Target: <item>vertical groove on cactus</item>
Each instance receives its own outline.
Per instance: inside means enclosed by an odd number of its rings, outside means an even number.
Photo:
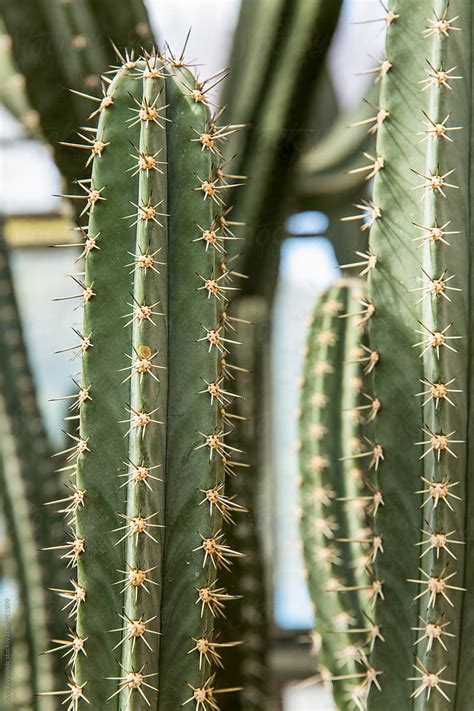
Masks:
[[[180,704],[201,699],[208,704],[215,694],[214,674],[218,649],[213,638],[213,618],[219,614],[218,595],[228,595],[218,584],[218,570],[230,566],[237,553],[228,547],[222,529],[222,514],[230,505],[223,495],[224,473],[235,453],[225,442],[227,431],[225,410],[232,396],[227,392],[222,365],[233,342],[232,329],[225,317],[225,305],[233,275],[225,266],[222,255],[222,231],[219,219],[223,208],[222,196],[229,184],[225,178],[219,178],[216,154],[209,148],[217,145],[213,140],[206,146],[205,137],[213,134],[213,124],[203,90],[188,69],[172,64],[172,75],[167,82],[170,123],[168,185],[182,185],[184,192],[169,187],[169,373],[166,504],[166,556],[164,574],[162,615],[163,635],[168,639],[162,650],[160,708],[172,710]]]

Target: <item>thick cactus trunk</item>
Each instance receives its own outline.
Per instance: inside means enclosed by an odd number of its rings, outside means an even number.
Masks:
[[[233,186],[219,169],[216,150],[220,137],[209,111],[206,89],[183,62],[154,55],[119,69],[99,113],[98,135],[104,145],[94,157],[91,181],[81,181],[88,224],[84,229],[85,276],[83,285],[84,319],[76,350],[82,357],[82,379],[79,393],[80,429],[69,454],[74,489],[68,512],[74,531],[77,571],[70,591],[60,591],[70,602],[71,617],[76,623],[70,697],[89,702],[91,708],[143,709],[149,706],[170,711],[190,702],[198,708],[213,708],[224,689],[215,688],[214,673],[220,662],[219,642],[213,636],[214,619],[223,615],[225,602],[233,597],[222,588],[217,575],[241,554],[227,546],[222,530],[223,519],[242,508],[224,494],[225,477],[239,453],[227,444],[228,417],[226,411],[233,397],[227,386],[229,348],[235,341],[227,310],[235,275],[224,260],[227,234],[221,194]]]
[[[449,711],[463,711],[472,705],[472,675],[467,671],[472,662],[472,509],[474,497],[470,464],[472,458],[471,399],[472,215],[472,25],[474,17],[472,3],[462,0],[411,3],[404,0],[389,5],[385,56],[378,68],[381,88],[380,105],[387,115],[378,132],[372,170],[375,179],[373,201],[365,208],[365,224],[371,224],[368,253],[360,254],[353,265],[368,276],[369,345],[373,360],[373,378],[379,406],[374,418],[374,442],[380,453],[376,484],[384,500],[375,517],[375,533],[382,545],[373,570],[373,584],[382,585],[374,616],[383,636],[376,640],[370,662],[381,688],[367,678],[365,688],[369,693],[367,707],[370,711],[403,709]]]

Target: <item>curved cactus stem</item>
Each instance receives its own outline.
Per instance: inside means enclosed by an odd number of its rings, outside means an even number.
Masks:
[[[232,218],[247,223],[246,236],[249,245],[239,265],[243,272],[251,276],[247,289],[260,291],[268,296],[273,293],[279,253],[279,243],[284,236],[283,221],[288,210],[289,190],[299,152],[301,130],[306,128],[310,110],[313,106],[314,92],[323,70],[326,53],[339,16],[340,2],[322,0],[312,3],[297,0],[285,7],[285,31],[272,64],[271,74],[261,93],[256,121],[252,119],[254,126],[238,169],[239,174],[253,176],[236,201]],[[318,62],[314,58],[314,47],[318,47]]]
[[[326,212],[329,206],[337,208],[350,202],[353,196],[359,197],[367,192],[367,175],[363,171],[355,173],[364,162],[363,154],[373,152],[374,140],[379,127],[386,120],[385,111],[379,105],[380,85],[375,83],[367,90],[367,97],[360,104],[345,111],[339,116],[330,129],[312,149],[301,156],[298,165],[297,210],[321,209]]]
[[[82,144],[87,148],[89,141],[77,136],[89,115],[97,110],[102,92],[100,74],[106,70],[109,64],[121,65],[122,59],[117,58],[113,44],[121,48],[123,44],[141,46],[148,36],[149,28],[145,9],[140,0],[124,1],[119,5],[89,0],[75,0],[71,3],[46,0],[25,0],[21,3],[5,0],[2,9],[2,16],[11,40],[14,59],[24,80],[29,103],[39,116],[42,135],[51,144],[56,164],[68,184],[68,192],[75,193],[75,180],[84,173],[85,150],[70,151],[66,144]],[[74,87],[82,96],[70,92],[64,87]],[[23,122],[28,121],[29,110],[25,110]],[[92,96],[92,102],[83,97]],[[95,134],[86,133],[88,139]]]
[[[0,102],[23,126],[28,136],[40,137],[39,126],[39,117],[36,111],[32,109],[25,90],[25,86],[24,77],[19,73],[14,61],[11,49],[11,38],[6,32],[3,22],[0,21]]]

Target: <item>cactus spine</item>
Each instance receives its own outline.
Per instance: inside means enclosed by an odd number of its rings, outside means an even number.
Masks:
[[[99,112],[98,134],[105,146],[93,156],[91,181],[80,181],[88,224],[79,228],[84,238],[83,325],[71,350],[82,356],[82,378],[78,395],[80,428],[69,451],[72,493],[67,513],[75,531],[71,557],[77,572],[69,590],[61,590],[75,623],[69,691],[59,692],[99,710],[108,703],[119,708],[145,709],[148,704],[167,711],[191,702],[198,708],[212,708],[227,689],[216,688],[215,671],[220,662],[220,643],[213,635],[214,619],[223,615],[226,602],[237,596],[221,588],[217,574],[241,554],[227,546],[221,525],[241,508],[224,494],[225,473],[232,472],[238,451],[227,443],[227,407],[234,397],[225,384],[232,367],[228,362],[233,326],[227,308],[236,275],[225,262],[226,240],[233,238],[223,212],[222,194],[234,186],[219,166],[221,132],[209,113],[207,94],[209,83],[199,83],[182,58],[162,58],[155,53],[118,70]]]

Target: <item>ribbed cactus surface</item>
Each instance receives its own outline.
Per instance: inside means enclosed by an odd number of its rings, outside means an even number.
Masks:
[[[471,372],[472,250],[472,39],[473,5],[465,0],[413,2],[402,0],[388,4],[386,51],[378,67],[381,88],[380,105],[388,116],[377,132],[376,151],[373,156],[374,196],[364,215],[370,227],[369,248],[353,265],[368,276],[369,330],[369,347],[376,356],[373,379],[380,406],[374,419],[374,441],[382,452],[376,482],[385,503],[375,516],[375,531],[383,544],[374,566],[374,582],[383,586],[374,611],[384,639],[376,639],[371,660],[381,689],[371,684],[367,707],[370,711],[400,709],[464,711],[472,707],[473,687],[472,677],[474,608],[472,602],[473,569],[472,562],[473,513]]]
[[[143,709],[150,706],[171,711],[188,703],[199,709],[217,708],[219,694],[232,690],[219,688],[215,675],[225,651],[213,634],[214,621],[237,595],[221,586],[218,575],[241,554],[227,546],[222,522],[238,515],[241,507],[225,494],[225,477],[240,454],[226,442],[231,423],[226,409],[234,397],[228,382],[230,347],[236,342],[227,308],[236,276],[226,261],[226,244],[233,234],[223,212],[223,195],[234,183],[223,174],[219,161],[222,132],[210,114],[206,82],[199,82],[183,59],[153,55],[119,68],[100,107],[90,181],[80,181],[86,223],[81,229],[85,270],[81,283],[84,318],[71,351],[82,357],[82,375],[77,398],[80,427],[69,448],[71,491],[67,512],[73,531],[70,589],[58,591],[66,599],[73,629],[68,645],[71,676],[67,699],[92,708]]]
[[[308,584],[314,607],[315,620],[314,643],[320,657],[322,679],[333,682],[334,696],[340,709],[351,709],[365,700],[367,688],[364,682],[372,672],[368,657],[380,632],[372,620],[372,607],[379,593],[370,581],[370,573],[381,548],[371,526],[374,512],[381,504],[380,494],[371,483],[378,460],[373,454],[373,445],[369,436],[375,398],[369,395],[364,379],[370,370],[366,362],[367,352],[364,315],[360,312],[366,296],[360,282],[339,283],[326,292],[317,303],[308,334],[301,395],[300,426],[300,465],[301,527]]]

